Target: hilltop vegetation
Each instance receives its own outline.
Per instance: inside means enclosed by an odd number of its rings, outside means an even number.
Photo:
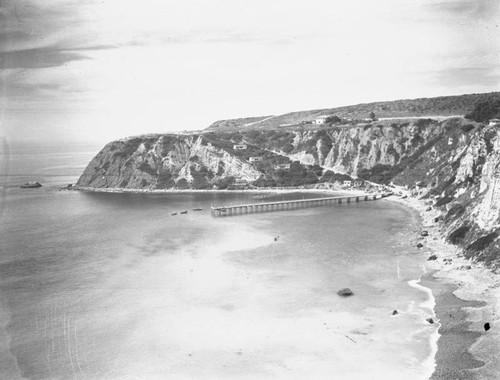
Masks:
[[[479,122],[488,122],[488,120],[495,118],[500,118],[500,98],[492,97],[490,99],[478,102],[470,113],[466,115],[466,118]]]
[[[486,94],[473,94],[439,97],[377,102],[340,107],[293,112],[272,117],[266,116],[251,119],[254,123],[247,127],[248,119],[237,119],[217,121],[207,129],[211,131],[238,130],[249,128],[256,129],[273,129],[282,128],[287,129],[309,122],[322,115],[335,115],[344,120],[346,124],[355,124],[359,121],[363,121],[369,118],[371,113],[375,114],[376,118],[395,118],[437,116],[462,116],[471,112],[478,103],[490,101],[500,100],[500,91]]]

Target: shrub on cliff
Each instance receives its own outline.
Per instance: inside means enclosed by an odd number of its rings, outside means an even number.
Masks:
[[[477,122],[486,122],[493,118],[500,118],[500,99],[492,99],[485,101],[479,102],[470,113],[465,116],[465,118],[473,120]]]
[[[157,175],[156,170],[149,165],[146,161],[143,161],[138,167],[139,170],[147,173],[153,176],[155,176]]]
[[[449,203],[455,199],[451,196],[445,196],[440,198],[436,201],[434,206],[436,207],[440,207],[445,205]]]
[[[138,137],[136,138],[132,138],[126,141],[123,147],[119,148],[109,149],[111,150],[120,149],[113,153],[113,157],[116,158],[129,158],[139,147],[143,140],[143,139]]]
[[[467,133],[476,127],[473,126],[475,125],[469,124],[464,124],[466,125],[462,125],[460,128],[463,133]]]
[[[276,187],[277,185],[276,181],[272,178],[263,176],[253,182],[253,185],[259,187]]]
[[[389,165],[379,164],[377,164],[371,168],[369,180],[373,182],[380,183],[387,183],[392,179],[394,175],[393,171],[393,167]],[[366,171],[365,173],[361,173],[365,176],[366,176]],[[362,178],[365,179],[367,178]]]
[[[415,124],[416,126],[420,128],[424,128],[428,126],[434,122],[435,122],[434,120],[429,118],[424,118],[426,119],[418,119]]]
[[[292,162],[289,170],[276,170],[274,173],[273,178],[278,186],[300,186],[308,184],[313,184],[318,182],[318,178],[315,172],[315,166],[306,165],[308,166],[303,165],[298,162]]]
[[[456,245],[462,242],[470,228],[469,226],[464,225],[451,232],[448,236],[448,241],[451,243]]]
[[[226,189],[230,186],[235,182],[235,178],[232,176],[227,176],[229,177],[225,177],[221,178],[215,182],[215,186],[219,189]]]
[[[329,170],[325,172],[321,178],[320,182],[327,182],[331,183],[336,182],[341,182],[341,183],[346,180],[352,180],[352,179],[349,175],[340,173],[336,173],[332,171]]]
[[[165,169],[161,169],[159,174],[158,177],[156,188],[161,189],[166,189],[171,188],[175,186],[175,182],[172,175],[169,170]]]
[[[185,178],[182,178],[176,182],[176,187],[179,189],[184,190],[182,189],[187,189],[189,188],[189,184]]]
[[[499,235],[496,231],[481,237],[476,240],[466,248],[467,254],[466,252],[466,257],[470,258],[472,254],[477,253],[484,250],[494,241],[495,241]]]
[[[208,182],[208,179],[212,179],[215,175],[202,164],[198,164],[196,165],[191,165],[190,170],[193,180],[190,186],[194,189],[208,189],[213,186]]]
[[[288,143],[282,147],[282,151],[287,154],[288,154],[292,152],[294,148],[293,144],[289,143]]]
[[[362,179],[365,180],[369,180],[371,176],[371,170],[366,168],[361,168],[357,170],[357,176]]]

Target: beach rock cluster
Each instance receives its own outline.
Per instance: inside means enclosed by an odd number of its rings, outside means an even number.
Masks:
[[[339,290],[338,289],[337,293],[339,296],[346,297],[353,296],[354,294],[354,292],[349,288],[343,288]]]

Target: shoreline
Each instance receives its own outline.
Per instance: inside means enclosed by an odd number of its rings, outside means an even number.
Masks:
[[[89,192],[108,193],[112,193],[153,194],[190,194],[213,193],[218,194],[243,193],[274,193],[278,194],[283,193],[293,193],[297,192],[312,193],[328,193],[343,194],[355,196],[374,193],[359,190],[345,189],[315,188],[270,188],[248,189],[233,189],[231,190],[223,189],[159,189],[149,190],[151,189],[139,189],[117,188],[99,188],[78,186],[74,186],[66,190]]]
[[[435,210],[426,211],[428,206],[425,201],[410,197],[404,199],[394,196],[388,199],[393,202],[397,202],[413,209],[419,213],[421,218],[421,230],[428,230],[428,236],[415,236],[412,240],[413,244],[423,243],[422,252],[437,256],[437,260],[426,260],[425,272],[419,284],[430,289],[435,300],[434,311],[439,325],[436,355],[434,359],[435,368],[430,380],[450,380],[454,379],[473,380],[491,379],[500,377],[500,359],[497,354],[500,347],[499,317],[500,313],[500,276],[485,268],[483,264],[470,261],[461,256],[459,248],[450,244],[441,236],[440,225],[434,222],[434,218],[440,213]],[[484,323],[489,323],[491,328],[485,332]]]

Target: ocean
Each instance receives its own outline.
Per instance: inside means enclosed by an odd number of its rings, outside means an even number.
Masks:
[[[433,294],[418,284],[425,258],[411,242],[419,223],[414,211],[387,200],[212,219],[209,206],[261,201],[251,193],[112,194],[58,190],[59,186],[74,183],[97,150],[84,147],[72,150],[12,148],[0,177],[3,194],[0,234],[0,379],[368,379],[427,379],[433,370],[438,325],[425,322],[433,314]],[[19,184],[36,179],[45,186],[37,189],[19,189]],[[345,286],[354,291],[354,297],[340,298],[336,292]],[[280,199],[283,194],[268,194],[269,199]],[[286,196],[313,196],[301,193]]]

